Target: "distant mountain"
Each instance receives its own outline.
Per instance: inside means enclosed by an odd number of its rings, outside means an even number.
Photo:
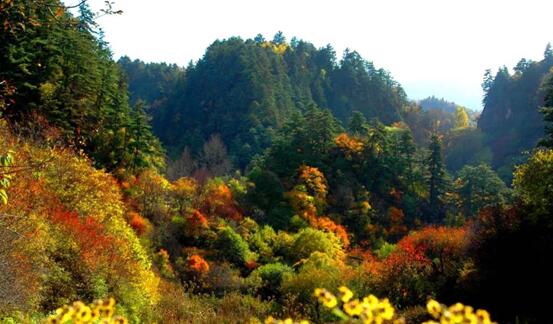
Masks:
[[[458,105],[456,103],[448,101],[443,98],[438,98],[434,96],[433,96],[420,100],[416,102],[421,106],[422,109],[426,111],[434,109],[439,109],[444,111],[453,113]]]

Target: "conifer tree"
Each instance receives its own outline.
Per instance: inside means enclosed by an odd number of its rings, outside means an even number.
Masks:
[[[130,126],[130,130],[131,136],[128,147],[130,152],[131,157],[129,167],[132,170],[138,170],[146,168],[155,167],[160,168],[164,167],[164,162],[161,154],[161,148],[158,139],[151,133],[151,127],[149,122],[150,118],[146,112],[144,102],[138,101],[132,113],[132,118]]]
[[[431,216],[433,221],[439,221],[439,217],[442,211],[443,196],[447,188],[447,177],[443,160],[442,145],[440,138],[434,133],[431,138],[431,142],[429,146],[429,155],[426,160],[428,192],[429,192],[428,200],[430,209]]]
[[[544,116],[544,120],[546,123],[546,133],[544,138],[540,141],[540,145],[549,148],[553,148],[553,69],[549,75],[544,82],[542,87],[545,95],[544,98],[544,106],[541,110]]]

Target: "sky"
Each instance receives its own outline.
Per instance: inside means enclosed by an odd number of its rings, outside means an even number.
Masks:
[[[553,41],[553,26],[551,22],[553,0],[363,0],[275,0],[110,0],[115,2],[114,8],[124,10],[121,16],[103,16],[97,20],[104,30],[116,58],[123,55],[149,62],[175,63],[184,66],[191,60],[196,61],[202,57],[207,47],[215,40],[236,36],[251,38],[260,33],[269,39],[280,29],[289,40],[294,36],[319,46],[332,45],[339,55],[347,48],[358,51],[364,58],[391,72],[395,80],[402,84],[410,99],[419,99],[434,95],[480,111],[482,95],[481,85],[485,69],[497,70],[502,64],[512,68],[522,57],[541,61],[546,44]],[[105,0],[90,0],[91,7],[97,11]],[[67,5],[77,0],[66,0]]]

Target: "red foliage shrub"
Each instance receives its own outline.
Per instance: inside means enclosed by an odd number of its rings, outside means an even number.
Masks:
[[[51,215],[52,222],[61,226],[66,233],[68,235],[79,244],[81,256],[83,260],[89,267],[94,268],[104,264],[111,264],[115,263],[117,256],[115,248],[115,244],[116,240],[104,232],[104,226],[96,221],[92,217],[80,218],[75,212],[68,212],[61,209],[56,209]]]
[[[206,217],[199,211],[198,210],[194,210],[194,212],[186,218],[188,225],[197,228],[207,228],[208,226],[208,221]]]
[[[196,254],[191,256],[190,256],[187,261],[190,270],[195,273],[200,275],[205,274],[210,271],[209,270],[209,265],[205,259],[204,259],[200,256]]]
[[[135,212],[130,212],[128,213],[129,223],[130,225],[133,229],[138,235],[142,235],[146,233],[149,229],[150,225],[149,227],[148,221],[139,214]]]
[[[246,261],[245,266],[248,270],[252,271],[258,267],[259,266],[256,261],[252,260],[248,260],[250,261]]]
[[[389,230],[388,228],[387,233],[393,240],[399,238],[407,234],[408,230],[407,226],[404,223],[404,214],[403,210],[395,207],[390,207],[388,211],[388,215],[390,224]]]
[[[215,216],[236,221],[241,221],[243,218],[242,213],[236,202],[230,189],[225,183],[216,183],[212,184],[208,184],[206,191],[202,198],[203,202],[202,203],[201,212],[210,216]]]
[[[344,226],[337,224],[331,219],[327,217],[315,217],[307,219],[313,227],[333,233],[341,240],[343,245],[347,248],[350,243],[347,231]]]

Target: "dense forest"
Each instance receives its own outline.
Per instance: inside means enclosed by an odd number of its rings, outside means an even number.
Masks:
[[[553,158],[553,53],[549,45],[542,61],[521,60],[512,73],[502,67],[494,77],[488,70],[484,79],[484,110],[480,116],[457,104],[433,97],[414,102],[388,72],[349,49],[338,59],[331,45],[318,48],[309,42],[277,33],[270,41],[260,34],[249,40],[236,37],[213,42],[200,60],[185,67],[163,63],[147,63],[124,56],[116,61],[86,1],[70,8],[58,0],[0,1],[0,139],[0,323],[322,323],[326,322],[401,323],[549,323],[548,301],[535,291],[553,288],[547,258],[552,254]],[[120,14],[107,1],[101,15]]]
[[[484,81],[482,85],[485,92],[484,103],[484,109],[478,123],[478,128],[487,135],[485,141],[493,152],[492,166],[497,169],[504,179],[509,179],[515,166],[525,161],[528,157],[525,152],[532,149],[544,135],[544,125],[543,116],[540,112],[540,108],[544,106],[545,88],[541,87],[543,82],[553,66],[553,50],[549,44],[545,50],[543,60],[537,61],[521,59],[513,69],[514,73],[510,73],[507,67],[500,68],[495,75],[488,70],[485,75]]]

